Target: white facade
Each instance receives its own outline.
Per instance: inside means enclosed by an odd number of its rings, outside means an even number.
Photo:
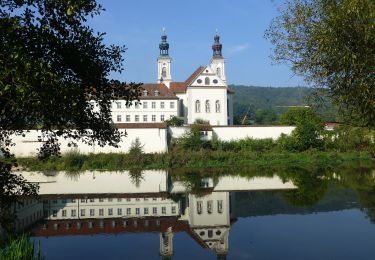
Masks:
[[[178,116],[178,99],[177,98],[173,99],[141,99],[140,102],[134,102],[133,104],[126,106],[126,100],[116,100],[112,101],[112,119],[114,123],[158,123],[163,122],[175,116]]]

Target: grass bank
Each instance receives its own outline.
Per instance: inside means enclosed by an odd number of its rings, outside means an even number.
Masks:
[[[373,160],[368,152],[333,152],[310,150],[298,153],[290,152],[261,152],[263,153],[248,151],[214,151],[210,150],[190,151],[177,151],[179,150],[168,153],[158,154],[90,154],[86,155],[75,152],[69,153],[59,157],[52,157],[46,160],[41,161],[36,158],[18,158],[19,165],[29,170],[45,170],[68,171],[99,170],[123,170],[140,168],[145,169],[191,168],[198,168],[242,166],[276,167],[286,165],[312,165],[333,166],[345,163],[360,162],[372,162]]]

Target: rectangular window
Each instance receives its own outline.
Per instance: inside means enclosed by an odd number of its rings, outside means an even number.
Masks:
[[[148,208],[144,208],[144,214],[147,215],[148,213]]]
[[[139,122],[139,115],[135,115],[135,122]]]
[[[84,199],[79,200],[82,202],[80,203],[85,203],[87,201]]]
[[[116,102],[117,109],[121,109],[121,102]]]
[[[131,198],[127,198],[126,201],[130,202],[131,200]]]
[[[172,214],[175,214],[176,212],[176,207],[174,206],[172,206]]]
[[[153,207],[153,214],[157,214],[157,207]]]
[[[165,105],[165,103],[163,102],[160,103],[160,108],[163,109],[164,109]]]
[[[91,203],[95,202],[95,199],[90,199],[90,202],[93,202]]]
[[[136,208],[136,215],[139,215],[140,213],[140,208]]]
[[[67,215],[67,211],[66,210],[62,210],[62,217],[66,217]]]
[[[81,214],[79,215],[84,216],[85,216],[85,209],[81,209]]]
[[[95,209],[90,209],[90,216],[95,216]]]
[[[120,202],[122,201],[122,198],[117,198],[117,201]]]
[[[112,202],[114,200],[112,198],[108,198],[108,202]]]
[[[104,209],[99,209],[99,216],[104,216]]]
[[[108,215],[111,215],[109,216],[113,215],[113,210],[114,209],[110,208],[108,210]]]
[[[147,109],[148,107],[148,103],[147,102],[143,102],[143,109]]]
[[[166,214],[166,207],[162,207],[162,214]]]
[[[170,102],[170,108],[173,109],[175,108],[175,102]]]
[[[138,102],[135,103],[135,108],[138,109],[140,108],[140,103]]]
[[[121,122],[122,118],[121,119],[121,115],[117,115],[117,122]]]
[[[152,102],[152,108],[155,109],[156,107],[156,102]]]
[[[117,215],[122,215],[122,208],[118,208],[117,211]]]
[[[131,213],[131,208],[127,208],[127,212],[126,210],[127,215],[130,215]]]
[[[130,122],[130,115],[126,115],[126,122]]]
[[[99,198],[99,202],[104,202],[104,199],[103,198]]]
[[[57,210],[53,210],[53,217],[57,217],[57,213],[58,211]]]
[[[143,122],[147,122],[147,115],[143,115]]]
[[[163,123],[165,119],[165,117],[166,116],[162,115],[161,114],[160,119]]]
[[[152,122],[155,122],[156,120],[156,115],[152,115]]]
[[[76,211],[77,210],[73,209],[71,211],[71,217],[76,217]]]
[[[76,202],[76,199],[71,199],[71,202],[74,203]]]
[[[66,202],[67,204],[67,200],[66,199],[62,199],[62,201],[61,202],[65,204]]]

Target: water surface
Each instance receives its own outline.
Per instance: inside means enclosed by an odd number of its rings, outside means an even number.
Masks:
[[[48,259],[234,259],[375,259],[375,213],[375,172],[370,169],[354,169],[342,171],[293,169],[289,171],[271,172],[254,172],[196,171],[190,172],[152,171],[63,173],[22,173],[25,177],[40,184],[40,199],[31,201],[18,208],[16,230],[30,230],[34,241],[40,241],[41,249]]]

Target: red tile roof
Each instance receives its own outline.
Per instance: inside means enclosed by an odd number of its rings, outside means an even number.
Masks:
[[[205,68],[204,66],[200,66],[191,74],[185,82],[173,82],[170,84],[170,88],[172,92],[176,93],[177,92],[186,92],[187,86],[191,84],[195,79]]]
[[[148,83],[144,83],[140,88],[140,94],[139,98],[142,99],[178,99],[175,95],[165,84],[161,83],[152,84]],[[147,90],[147,96],[144,95],[144,90]],[[156,92],[157,91],[160,93],[156,94]]]
[[[227,93],[229,94],[233,94],[236,92],[228,87],[227,89]]]

